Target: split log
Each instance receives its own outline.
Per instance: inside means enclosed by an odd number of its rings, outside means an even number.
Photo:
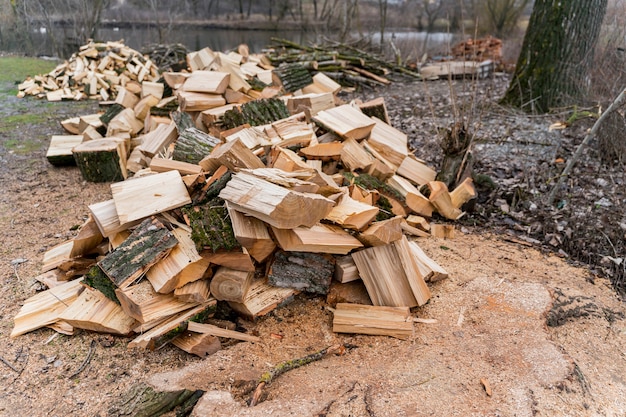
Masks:
[[[307,69],[300,63],[291,63],[289,64],[280,65],[278,68],[274,69],[274,84],[281,85],[286,92],[294,92],[303,88],[313,83],[312,77]]]
[[[83,256],[88,254],[98,246],[102,242],[104,238],[99,229],[94,219],[90,216],[84,224],[80,228],[79,233],[72,239],[73,245],[69,256],[72,258]]]
[[[222,95],[225,93],[230,81],[230,73],[224,72],[199,70],[201,71],[193,71],[186,79],[180,88],[184,91]]]
[[[268,231],[267,225],[262,221],[250,216],[247,216],[231,208],[227,202],[226,206],[231,220],[233,234],[242,247],[246,248],[249,254],[258,262],[263,262],[267,257],[273,253],[276,246]]]
[[[160,416],[188,402],[192,403],[197,402],[200,397],[204,392],[200,391],[182,390],[158,392],[151,387],[144,384],[139,384],[126,393],[108,410],[107,415],[111,417],[153,417]]]
[[[422,216],[431,217],[434,208],[428,198],[423,195],[413,184],[406,179],[398,175],[395,175],[387,180],[387,184],[396,190],[405,198],[405,202],[408,208],[413,212]]]
[[[387,161],[391,164],[393,169],[397,170],[404,160],[408,155],[408,136],[404,133],[379,119],[374,117],[375,125],[372,130],[370,136],[367,140],[367,144],[373,148]]]
[[[242,303],[229,302],[231,308],[249,320],[253,320],[266,314],[281,306],[285,305],[292,301],[298,291],[292,288],[282,288],[266,284],[264,279],[257,279],[252,283],[246,296]]]
[[[202,168],[198,165],[176,160],[168,159],[157,157],[152,158],[149,166],[150,170],[157,173],[171,171],[178,171],[182,176],[187,175],[194,175],[202,173]]]
[[[315,115],[320,111],[329,109],[335,107],[334,95],[329,92],[327,93],[319,93],[305,94],[287,98],[287,108],[291,114],[295,114],[304,110],[304,108],[308,109],[311,115]]]
[[[473,184],[473,179],[467,176],[450,194],[451,202],[453,206],[460,209],[465,203],[475,198],[476,198],[477,194]]]
[[[364,114],[373,118],[376,118],[384,122],[389,125],[391,125],[384,99],[383,97],[379,97],[364,103],[358,105],[359,108]]]
[[[256,336],[250,335],[244,333],[226,329],[213,325],[194,322],[189,321],[188,326],[188,331],[205,334],[207,334],[218,337],[227,338],[250,342],[261,342],[261,338]]]
[[[336,257],[335,269],[333,277],[335,280],[341,283],[346,283],[360,279],[358,270],[354,261],[350,255]]]
[[[195,127],[191,127],[183,130],[179,129],[179,135],[174,148],[173,159],[194,164],[198,164],[201,160],[209,155],[218,144],[223,143],[220,139],[203,132]]]
[[[224,267],[218,268],[213,277],[210,284],[210,292],[217,300],[230,301],[239,303],[243,302],[254,278],[254,271],[240,271]]]
[[[317,74],[312,77],[313,83],[306,86],[302,89],[304,94],[315,93],[329,93],[335,94],[341,90],[341,85],[336,82],[322,72],[318,72]]]
[[[227,105],[212,108],[205,110],[201,112],[201,119],[204,124],[207,128],[212,125],[220,123],[226,111],[231,110],[237,105],[235,104],[225,104]]]
[[[343,195],[327,216],[323,218],[337,224],[344,228],[356,230],[362,230],[365,228],[375,219],[379,212],[379,208],[365,203],[360,202],[351,198],[347,195]]]
[[[176,94],[179,102],[181,111],[187,112],[198,111],[203,111],[208,109],[222,106],[227,103],[222,95],[202,93],[198,93],[183,91],[179,90]]]
[[[276,146],[271,149],[268,160],[271,162],[268,165],[269,167],[279,169],[286,172],[307,171],[311,169],[303,159],[294,152],[289,149],[283,148],[279,146]]]
[[[75,161],[72,150],[83,142],[83,135],[52,135],[47,152],[46,157],[49,163],[56,166],[74,165]]]
[[[295,251],[315,253],[342,254],[346,254],[355,249],[363,246],[359,241],[343,229],[337,226],[318,223],[309,228],[305,227],[296,227],[292,229],[281,229],[272,227],[272,230],[280,247],[286,251]]]
[[[104,133],[105,129],[104,130],[104,125],[100,119],[101,113],[96,113],[92,114],[84,115],[79,117],[78,130],[78,134],[84,133],[87,128],[91,127],[95,129],[100,131],[100,133]]]
[[[382,246],[398,240],[402,237],[402,231],[401,224],[404,218],[400,216],[395,216],[393,218],[372,223],[366,230],[358,234],[357,237],[365,246]]]
[[[364,283],[360,279],[346,283],[341,283],[334,281],[331,284],[329,292],[326,297],[327,304],[334,308],[339,303],[361,304],[366,305],[372,305],[372,303]]]
[[[243,168],[253,169],[266,167],[265,166],[262,161],[248,148],[243,144],[241,140],[238,139],[218,146],[208,155],[208,159],[218,161],[220,165],[224,165],[232,171],[236,172]]]
[[[153,265],[166,256],[178,242],[175,236],[160,222],[156,218],[144,220],[133,232],[127,240],[98,263],[100,267],[119,288],[124,289],[130,285]]]
[[[428,167],[425,163],[410,155],[409,154],[402,162],[398,168],[396,173],[401,176],[418,185],[421,186],[435,179],[436,173],[432,168]]]
[[[427,183],[430,194],[428,198],[432,205],[434,206],[438,213],[447,218],[453,220],[459,219],[464,213],[453,205],[451,199],[447,186],[442,181],[431,181]]]
[[[143,128],[143,122],[137,118],[133,109],[131,108],[126,108],[116,115],[107,125],[106,137],[111,137],[116,136],[123,137],[135,137]]]
[[[81,294],[58,318],[68,323],[73,327],[92,331],[122,335],[129,335],[136,323],[134,319],[126,315],[120,306],[104,296],[101,292],[90,288],[86,288]]]
[[[418,228],[426,232],[430,232],[430,224],[424,217],[415,215],[409,215],[405,220],[409,226]]]
[[[335,261],[333,257],[326,254],[319,254],[303,252],[285,252],[279,251],[275,256],[270,268],[268,275],[268,283],[273,286],[292,288],[316,294],[324,294],[328,293],[329,288],[334,271],[334,265]]]
[[[119,87],[117,95],[114,102],[126,108],[134,108],[134,107],[140,99],[139,97],[123,87]]]
[[[277,228],[288,229],[302,225],[308,227],[312,226],[327,215],[334,205],[333,201],[316,194],[291,191],[247,173],[241,172],[233,176],[224,189],[220,192],[219,196],[228,202],[233,209],[257,218]]]
[[[112,138],[103,138],[84,142],[74,147],[72,151],[76,164],[79,168],[84,180],[92,182],[107,182],[122,181],[127,178],[126,163],[126,147],[123,141]]]
[[[318,159],[324,161],[335,160],[339,160],[342,154],[343,150],[343,143],[339,142],[331,142],[327,143],[323,143],[302,148],[299,152],[303,155],[308,159]]]
[[[212,264],[218,265],[241,271],[254,271],[256,268],[252,258],[243,247],[241,250],[237,249],[226,252],[203,252],[202,256],[207,258]]]
[[[61,121],[60,123],[63,128],[69,133],[72,135],[78,135],[82,132],[79,130],[80,118],[81,117],[73,117]]]
[[[393,307],[373,306],[354,304],[338,303],[333,312],[333,332],[389,336],[404,340],[410,339],[413,335],[413,323],[410,317],[410,311],[408,307]]]
[[[423,276],[425,281],[430,282],[435,282],[447,278],[449,275],[447,271],[431,258],[426,255],[416,242],[410,241],[409,245],[415,259],[416,259],[420,273]]]
[[[368,171],[373,162],[372,157],[355,139],[348,139],[343,142],[343,148],[340,157],[341,161],[345,168],[351,171],[362,170]]]
[[[174,296],[178,299],[185,302],[190,303],[206,303],[210,298],[210,284],[208,279],[198,279],[200,280],[193,281],[186,284],[181,287],[174,290]]]
[[[45,252],[43,258],[43,264],[41,270],[42,272],[46,272],[55,268],[71,259],[71,255],[73,248],[73,241],[69,240],[54,247]]]
[[[218,337],[208,334],[189,332],[185,332],[173,340],[172,344],[188,353],[193,354],[202,358],[215,353],[222,349],[221,343]]]
[[[112,199],[90,205],[88,207],[100,231],[103,236],[109,238],[137,224],[139,221],[126,222],[122,224],[119,219],[115,205],[115,201]]]
[[[150,114],[151,108],[157,106],[159,103],[159,99],[152,95],[148,95],[141,99],[137,103],[133,108],[133,110],[137,119],[145,121],[146,117]],[[145,123],[144,128],[145,130]]]
[[[121,182],[111,184],[111,191],[119,219],[121,224],[140,219],[189,204],[191,199],[178,171],[170,171]]]
[[[314,176],[313,171],[309,170],[305,171],[289,172],[274,168],[259,168],[255,169],[244,169],[241,171],[255,176],[259,178],[281,186],[293,191],[308,193],[319,193],[320,189],[319,185],[308,180]]]
[[[96,263],[84,276],[83,281],[85,285],[99,291],[109,299],[117,304],[121,304],[115,292],[117,288],[111,280]]]
[[[402,230],[405,234],[410,235],[417,237],[429,237],[432,235],[428,232],[424,231],[421,229],[411,226],[403,219],[403,220],[400,225]]]
[[[312,118],[313,121],[328,130],[332,131],[344,139],[350,139],[361,140],[367,138],[370,134],[376,123],[357,109],[349,105],[343,105],[335,108],[322,111]]]
[[[195,244],[196,248],[199,252],[206,249],[215,252],[222,250],[228,251],[240,247],[239,243],[235,238],[227,209],[221,199],[215,198],[204,204],[190,207],[184,207],[182,211],[192,229],[191,238]]]
[[[453,239],[455,236],[455,229],[454,225],[450,224],[437,224],[433,223],[431,226],[431,234],[433,237],[445,239]]]
[[[144,136],[140,148],[143,154],[151,158],[176,141],[178,134],[175,123],[170,123],[168,124],[159,124],[155,129]]]
[[[289,112],[283,100],[276,98],[269,99],[261,99],[246,103],[225,112],[223,118],[223,127],[226,129],[231,129],[247,123],[251,126],[261,126],[279,120],[284,119],[290,116]]]

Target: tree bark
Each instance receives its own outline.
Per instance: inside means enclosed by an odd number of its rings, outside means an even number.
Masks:
[[[566,105],[582,97],[587,87],[586,76],[593,59],[593,53],[607,5],[607,0],[584,0],[578,1],[566,0],[540,0],[535,2],[522,48],[511,83],[501,102],[533,112],[544,113],[555,107]]]

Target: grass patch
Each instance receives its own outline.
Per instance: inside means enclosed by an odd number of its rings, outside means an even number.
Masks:
[[[14,130],[19,127],[25,125],[29,125],[40,124],[46,121],[49,115],[46,113],[24,113],[26,114],[21,114],[3,117],[0,121],[0,133],[5,133],[9,131]]]
[[[4,142],[3,145],[6,150],[18,154],[22,155],[31,153],[40,149],[42,144],[38,141],[31,139],[22,139],[24,140],[16,139],[9,139]]]
[[[58,65],[58,62],[53,60],[45,60],[37,58],[9,56],[10,57],[0,57],[0,92],[13,95],[17,94],[17,85],[26,79],[27,76],[31,76],[48,73]]]

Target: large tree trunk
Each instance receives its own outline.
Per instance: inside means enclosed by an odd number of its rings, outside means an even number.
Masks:
[[[503,98],[502,103],[521,108],[527,111],[546,112],[557,106],[566,105],[581,97],[587,87],[586,76],[593,58],[593,53],[607,5],[607,0],[539,0],[535,3],[515,72],[508,90]]]

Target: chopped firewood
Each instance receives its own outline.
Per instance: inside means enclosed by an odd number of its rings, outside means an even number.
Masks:
[[[210,47],[206,47],[200,50],[188,53],[186,59],[190,69],[193,71],[203,70],[208,68],[214,61],[216,57],[216,53],[209,48]],[[173,85],[172,88],[176,88]]]
[[[147,117],[150,112],[151,108],[159,104],[159,99],[152,95],[148,95],[143,98],[137,102],[137,103],[133,108],[135,115],[139,120],[143,120]]]
[[[309,228],[307,227],[296,227],[292,229],[281,229],[272,227],[272,230],[280,247],[286,251],[298,251],[316,253],[343,254],[344,255],[355,249],[364,246],[357,239],[340,227],[326,224],[318,223]]]
[[[313,83],[307,86],[302,89],[303,93],[307,94],[314,93],[331,93],[335,94],[341,90],[341,85],[336,82],[332,79],[323,73],[321,71],[312,77]]]
[[[279,137],[280,139],[279,145],[282,147],[307,146],[315,144],[316,138],[313,124],[308,123],[304,120],[298,120],[298,116],[303,113],[299,113],[289,118],[280,120],[272,123],[271,126]],[[267,144],[263,143],[261,144],[265,146]]]
[[[168,171],[131,180],[112,184],[111,189],[119,220],[121,224],[144,218],[162,212],[183,206],[192,202],[179,171]]]
[[[224,128],[229,129],[245,124],[252,126],[260,126],[283,119],[288,118],[290,115],[283,100],[278,98],[271,98],[269,99],[260,99],[249,102],[225,112],[222,120]]]
[[[396,169],[400,166],[408,154],[408,136],[399,130],[394,128],[376,117],[372,118],[376,123],[371,132],[370,136],[367,140],[367,144],[377,151],[378,153]]]
[[[243,302],[254,278],[254,271],[240,271],[225,267],[219,267],[211,279],[210,288],[210,292],[217,300],[230,301],[239,303]]]
[[[415,215],[410,215],[405,219],[408,225],[418,228],[426,232],[430,231],[430,224],[424,217]]]
[[[455,236],[455,228],[453,224],[439,224],[431,223],[431,234],[433,237],[447,239],[453,239]]]
[[[92,114],[84,115],[79,117],[78,133],[84,133],[88,127],[92,127],[96,129],[101,129],[104,125],[100,119],[101,113]]]
[[[335,269],[333,277],[335,280],[341,283],[345,283],[357,280],[361,279],[360,278],[358,270],[354,261],[350,255],[336,257]]]
[[[430,292],[420,273],[405,236],[389,245],[377,246],[356,252],[352,254],[360,275],[367,288],[374,305],[391,306],[404,306],[411,307],[424,304],[430,297]]]
[[[341,161],[345,168],[349,169],[350,171],[361,170],[368,171],[373,162],[372,157],[355,139],[348,139],[343,142],[343,148],[340,157]]]
[[[247,216],[231,208],[228,203],[226,205],[231,221],[234,236],[237,240],[257,262],[262,262],[275,251],[276,245],[270,235],[266,224],[260,220],[250,216]]]
[[[429,232],[424,231],[421,229],[411,226],[407,223],[405,219],[404,218],[400,225],[402,230],[405,234],[410,235],[417,237],[427,237],[431,236]]]
[[[63,263],[71,259],[71,255],[73,248],[74,243],[71,239],[54,247],[45,252],[43,258],[43,264],[41,270],[42,272],[46,272],[55,268],[56,268]]]
[[[188,325],[191,320],[202,322],[214,314],[216,307],[216,300],[212,299],[210,301],[175,315],[153,327],[138,336],[128,344],[128,348],[147,348],[151,350],[158,349],[162,347],[187,330]]]
[[[211,153],[216,146],[222,142],[221,140],[203,132],[198,129],[191,127],[181,131],[175,145],[173,155],[173,159],[189,163],[197,164]]]
[[[344,228],[356,230],[362,230],[365,228],[375,219],[379,212],[379,208],[353,199],[346,195],[342,195],[336,205],[324,219],[335,223]]]
[[[414,257],[416,260],[421,274],[426,282],[435,282],[448,277],[448,273],[437,263],[425,254],[416,242],[410,241],[409,245]]]
[[[377,178],[381,181],[385,181],[394,175],[394,170],[384,163],[379,160],[378,157],[372,158],[372,162],[369,166],[366,172],[370,175]]]
[[[261,342],[261,338],[256,336],[250,335],[244,333],[226,329],[213,325],[194,322],[188,322],[188,331],[205,334],[207,334],[223,338],[229,338],[243,341],[252,342]]]
[[[313,176],[313,171],[308,171],[286,172],[282,170],[274,168],[258,168],[256,169],[243,169],[242,172],[248,173],[277,185],[282,186],[293,191],[312,193],[318,193],[321,187],[317,184],[306,180]]]
[[[232,171],[237,171],[240,169],[245,168],[252,169],[265,167],[262,161],[247,147],[243,144],[241,140],[237,139],[214,148],[213,152],[208,155],[208,159],[218,161],[221,165],[225,165]]]
[[[320,111],[329,109],[335,107],[334,95],[329,92],[327,93],[313,93],[290,97],[287,100],[287,108],[292,115],[300,112],[305,108],[309,109],[310,114],[315,115]]]
[[[68,281],[68,277],[61,271],[57,269],[52,269],[54,270],[47,271],[33,278],[37,281],[45,285],[48,289],[56,287],[65,283]]]
[[[76,164],[79,168],[84,180],[92,182],[105,182],[122,181],[127,177],[126,164],[126,147],[123,141],[112,138],[104,138],[86,141],[74,147],[72,151]]]
[[[428,199],[411,183],[404,178],[398,175],[395,175],[387,180],[387,184],[396,190],[405,198],[405,202],[408,208],[413,212],[422,216],[431,217],[434,208]]]
[[[195,281],[187,283],[181,287],[174,290],[174,296],[180,300],[189,303],[204,303],[210,300],[210,284],[208,279],[200,279]]]
[[[171,123],[169,124],[160,124],[153,130],[144,136],[140,148],[143,154],[151,158],[176,141],[178,134],[175,123]]]
[[[272,311],[278,307],[289,303],[299,291],[292,288],[282,288],[266,284],[264,279],[256,279],[251,285],[247,294],[243,302],[239,303],[229,302],[230,307],[246,318],[252,320],[262,316]]]
[[[209,126],[217,123],[221,120],[224,115],[226,111],[234,109],[233,108],[237,105],[232,103],[221,106],[205,110],[201,112],[201,119],[205,126]]]
[[[254,271],[256,268],[252,258],[245,249],[238,249],[225,252],[203,252],[202,256],[209,260],[213,264],[227,267],[233,269],[244,271]]]
[[[215,252],[222,250],[228,251],[240,247],[240,245],[233,234],[232,225],[228,216],[228,213],[223,201],[217,198],[214,198],[203,204],[190,207],[184,207],[182,211],[192,229],[191,238],[194,242],[199,252],[206,249]]]
[[[88,207],[100,231],[103,236],[109,238],[124,230],[126,230],[138,223],[138,221],[128,222],[121,224],[119,218],[115,205],[115,201],[112,199],[90,205]]]
[[[90,216],[86,222],[81,226],[78,235],[72,239],[73,243],[70,255],[71,258],[87,255],[102,242],[104,238],[99,229],[94,219]]]
[[[126,108],[116,115],[107,125],[106,137],[111,137],[116,136],[123,137],[135,137],[143,128],[143,122],[137,118],[133,109],[131,108]]]
[[[358,234],[357,237],[361,242],[367,246],[378,246],[385,245],[398,240],[402,237],[402,231],[401,224],[404,217],[398,216],[393,217],[393,218],[372,223],[366,230]]]
[[[359,109],[368,116],[379,119],[389,125],[391,125],[387,110],[383,96],[377,98],[369,101],[358,105]]]
[[[436,176],[436,172],[421,161],[409,154],[401,163],[397,170],[397,174],[406,178],[410,181],[419,186],[423,185],[431,181],[434,181]]]
[[[205,357],[215,353],[222,349],[221,343],[218,337],[208,334],[196,333],[187,331],[175,338],[172,342],[172,344],[188,353],[196,355],[200,357]]]
[[[303,64],[295,62],[297,63],[284,64],[275,69],[274,70],[273,84],[280,86],[282,86],[285,92],[292,93],[305,87],[314,82],[309,72]]]
[[[119,87],[117,95],[114,102],[126,108],[134,108],[134,107],[140,99],[139,97],[123,87]]]
[[[61,126],[69,133],[72,135],[77,135],[81,133],[80,129],[79,128],[80,121],[80,117],[73,117],[64,120],[60,122]]]
[[[145,81],[141,83],[141,99],[145,98],[149,96],[152,96],[158,100],[160,100],[163,98],[164,90],[165,86],[163,82],[155,82]]]
[[[177,95],[181,111],[191,112],[192,111],[203,111],[208,109],[222,106],[226,104],[226,102],[223,96],[218,94],[198,93],[178,90]]]
[[[81,280],[73,280],[54,287],[42,292],[38,293],[26,300],[20,310],[14,318],[14,327],[9,336],[12,338],[54,323],[59,320],[59,317],[73,301],[77,299],[80,293],[84,288],[81,284]]]
[[[79,145],[83,142],[83,135],[76,134],[78,135],[52,135],[47,152],[46,157],[49,163],[56,166],[71,165],[75,165],[75,160],[72,152],[73,148]]]
[[[447,218],[453,220],[459,219],[464,213],[459,209],[452,205],[450,194],[446,185],[440,181],[431,181],[427,183],[427,185],[430,191],[428,198],[432,205],[434,206],[438,213]]]
[[[473,181],[471,177],[468,177],[462,182],[452,191],[450,193],[451,202],[453,206],[460,209],[466,202],[476,197],[477,194],[473,184]]]
[[[101,292],[86,287],[81,294],[58,318],[77,328],[99,332],[126,335],[130,334],[136,323],[134,319],[126,315],[120,306],[104,296]]]
[[[230,73],[200,70],[192,72],[186,79],[181,88],[184,91],[215,94],[221,95],[225,93],[230,81]]]
[[[118,299],[123,310],[127,315],[142,323],[144,323],[165,318],[190,308],[199,303],[188,303],[177,298],[172,294],[160,294],[155,291],[148,280],[143,280],[137,284],[129,286],[123,289],[118,289],[115,291]]]
[[[236,91],[248,92],[251,88],[250,84],[246,80],[247,78],[239,68],[239,63],[228,56],[218,51],[215,61],[216,66],[219,71],[230,73],[229,87],[233,90]]]
[[[357,109],[349,105],[344,105],[337,107],[322,111],[313,117],[313,121],[320,125],[326,129],[334,132],[345,139],[351,138],[357,140],[361,140],[370,136],[370,134],[376,123]]]
[[[98,263],[100,267],[119,288],[124,289],[130,285],[153,265],[169,254],[171,250],[179,242],[176,238],[161,222],[154,218],[149,218],[140,224],[123,243]]]
[[[343,143],[339,142],[330,142],[328,143],[323,143],[302,148],[299,152],[303,155],[308,159],[318,159],[323,161],[334,160],[339,160],[343,150]]]
[[[331,307],[335,307],[339,303],[361,304],[366,305],[373,305],[363,281],[359,279],[359,280],[352,281],[345,283],[341,283],[334,281],[331,284],[330,289],[325,300]]]
[[[271,162],[268,166],[288,172],[300,171],[304,170],[305,171],[310,170],[310,168],[303,159],[294,152],[288,149],[283,148],[278,145],[271,150],[269,158]]]
[[[334,271],[335,258],[327,254],[320,254],[304,252],[277,252],[271,265],[268,275],[268,283],[275,286],[291,288],[317,294],[325,294],[328,292]]]
[[[151,159],[149,167],[153,172],[165,172],[174,170],[178,171],[182,175],[187,175],[198,174],[202,172],[202,168],[198,165],[180,161],[156,157]]]
[[[302,225],[308,227],[312,226],[327,215],[334,205],[333,201],[316,194],[291,191],[245,172],[240,172],[233,176],[224,189],[220,192],[219,196],[228,202],[233,209],[257,218],[277,228],[288,229]]]
[[[389,336],[404,340],[410,339],[414,333],[412,320],[409,320],[410,316],[410,311],[409,307],[397,307],[375,306],[342,303],[338,303],[333,312],[333,332],[340,333],[350,333]]]
[[[83,141],[86,141],[98,139],[102,139],[103,137],[101,133],[92,126],[88,126],[82,133],[83,139]]]

